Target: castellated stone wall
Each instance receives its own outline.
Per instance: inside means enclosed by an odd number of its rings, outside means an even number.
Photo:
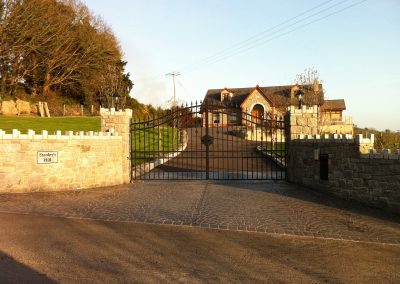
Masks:
[[[292,106],[288,107],[285,119],[288,123],[290,136],[291,139],[294,139],[300,135],[320,135],[328,133],[331,134],[349,134],[353,135],[353,127],[352,120],[349,118],[343,121],[329,121],[324,119],[321,115],[319,107],[316,105],[310,107],[303,105],[301,109],[297,109],[296,107]]]
[[[86,133],[68,131],[64,134],[57,130],[53,135],[44,130],[39,134],[29,130],[27,134],[22,134],[17,130],[13,130],[11,134],[0,130],[0,177],[1,183],[0,192],[16,192],[54,191],[73,190],[118,185],[130,182],[130,152],[129,133],[132,114],[131,110],[116,112],[112,109],[102,111],[102,128],[105,132],[95,133],[91,131]]]
[[[287,144],[287,177],[288,181],[333,194],[345,199],[351,199],[365,204],[369,206],[381,208],[388,211],[400,214],[400,149],[395,153],[385,150],[379,155],[373,149],[374,137],[365,138],[358,134],[354,140],[350,135],[328,135],[323,137],[307,135],[302,135]],[[323,177],[323,172],[327,170],[327,179]],[[323,155],[327,160],[323,161]],[[326,166],[324,170],[324,161]]]

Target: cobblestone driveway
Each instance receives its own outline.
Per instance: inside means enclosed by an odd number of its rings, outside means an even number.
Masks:
[[[377,211],[360,208],[353,210],[346,209],[344,203],[323,195],[283,182],[202,182],[148,182],[110,188],[57,193],[6,194],[0,195],[0,212],[30,214],[74,218],[82,218],[114,221],[137,222],[194,226],[220,229],[253,231],[363,241],[400,244],[400,225],[398,220],[390,221]]]

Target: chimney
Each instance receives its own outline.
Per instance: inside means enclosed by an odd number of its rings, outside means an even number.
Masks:
[[[291,91],[290,98],[292,99],[296,97],[296,92],[300,89],[299,85],[295,84],[297,85],[291,87]]]
[[[319,88],[319,83],[317,79],[314,79],[313,85],[314,91],[315,93],[319,93],[320,89]]]

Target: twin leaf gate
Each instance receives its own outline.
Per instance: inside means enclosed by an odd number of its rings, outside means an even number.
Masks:
[[[161,112],[154,117],[143,121],[134,121],[131,126],[132,136],[132,179],[169,180],[201,180],[205,179],[224,180],[279,180],[285,178],[286,151],[285,146],[285,125],[283,119],[271,116],[261,111],[243,112],[240,108],[216,103],[209,103],[205,102],[188,106],[177,107]]]

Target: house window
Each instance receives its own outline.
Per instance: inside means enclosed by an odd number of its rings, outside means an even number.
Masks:
[[[221,96],[221,101],[230,101],[232,94],[230,93],[222,93]]]
[[[228,119],[229,123],[237,123],[237,114],[235,113],[229,113],[228,115]]]
[[[212,116],[212,120],[214,124],[216,124],[220,123],[220,113],[213,113]]]
[[[341,121],[341,112],[335,111],[333,112],[331,112],[331,120],[334,121]]]

